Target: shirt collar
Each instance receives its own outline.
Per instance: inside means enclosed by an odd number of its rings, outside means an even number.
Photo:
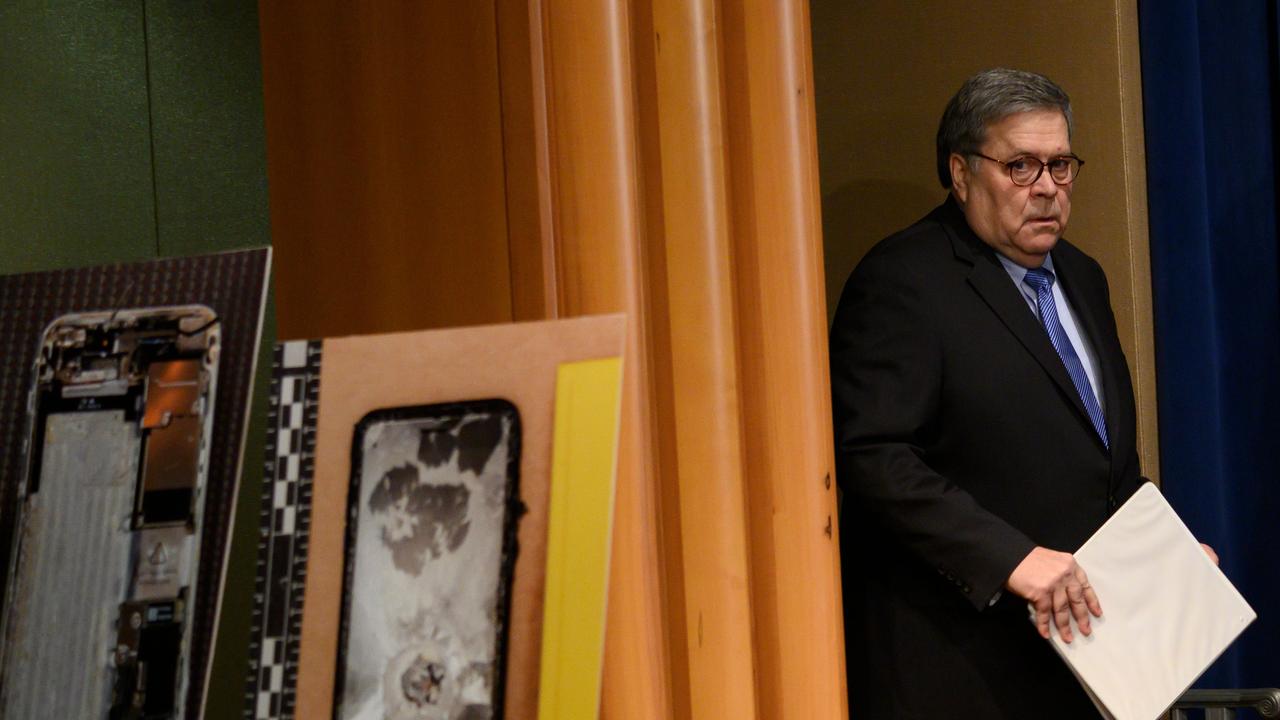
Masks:
[[[1021,288],[1025,285],[1023,282],[1028,269],[1018,264],[1004,255],[997,251],[995,255],[1014,282],[1017,287]],[[1045,256],[1043,267],[1056,275],[1053,265],[1051,252]]]

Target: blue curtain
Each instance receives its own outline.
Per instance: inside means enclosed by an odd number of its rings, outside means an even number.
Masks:
[[[1275,0],[1149,0],[1139,4],[1156,342],[1161,470],[1164,493],[1195,534],[1218,550],[1223,568],[1260,617],[1198,683],[1198,687],[1280,687],[1280,253],[1278,247],[1277,162],[1280,158],[1280,21]]]

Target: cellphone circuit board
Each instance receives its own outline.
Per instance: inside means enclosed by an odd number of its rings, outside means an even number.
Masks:
[[[165,720],[185,718],[192,617],[201,552],[200,542],[221,334],[218,316],[206,306],[184,305],[63,315],[48,326],[41,338],[29,403],[28,466],[18,488],[17,517],[0,629],[0,707],[12,718],[108,718],[112,720]]]

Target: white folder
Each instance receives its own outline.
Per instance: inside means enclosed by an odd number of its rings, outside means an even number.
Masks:
[[[1103,618],[1091,618],[1092,635],[1082,636],[1072,619],[1073,643],[1065,643],[1053,627],[1050,641],[1106,717],[1118,720],[1154,720],[1167,710],[1256,617],[1256,613],[1213,562],[1154,485],[1147,483],[1075,553],[1076,562],[1083,568],[1102,605]]]

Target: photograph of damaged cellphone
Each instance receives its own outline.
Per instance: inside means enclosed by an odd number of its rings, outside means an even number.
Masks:
[[[53,320],[41,337],[30,398],[27,471],[18,489],[15,550],[7,572],[4,613],[0,623],[0,685],[5,716],[19,718],[183,719],[189,678],[187,653],[190,642],[219,351],[220,327],[216,314],[205,306],[187,305],[72,314]]]
[[[335,693],[334,720],[490,720],[502,717],[506,632],[520,506],[517,481],[520,453],[520,422],[516,407],[500,399],[379,410],[366,415],[355,429],[346,544],[345,577]]]

